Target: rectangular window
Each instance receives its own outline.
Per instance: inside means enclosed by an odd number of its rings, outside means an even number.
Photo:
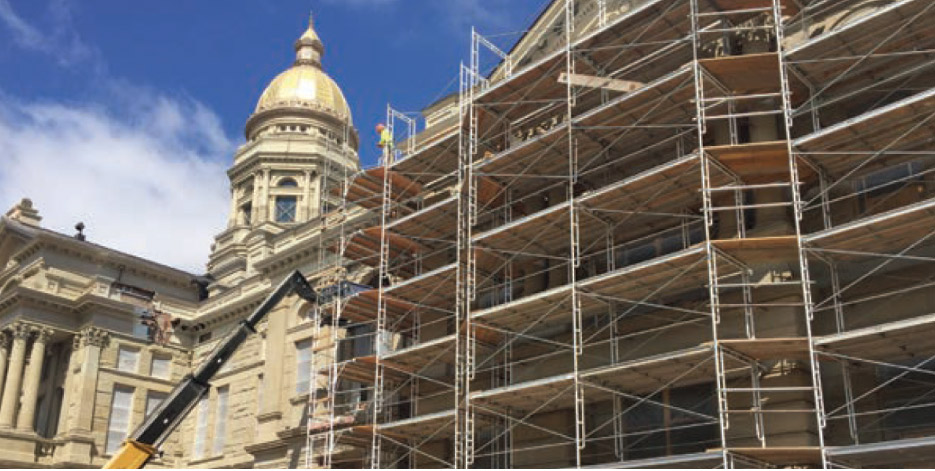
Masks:
[[[242,206],[242,212],[243,224],[250,225],[252,220],[252,204],[248,203]]]
[[[204,457],[206,441],[208,421],[208,401],[207,396],[203,396],[200,400],[197,406],[197,413],[193,445],[192,458],[196,460]]]
[[[229,391],[229,387],[218,388],[218,394],[216,410],[214,435],[213,452],[215,456],[223,454],[226,438],[226,427]]]
[[[310,392],[311,383],[310,383],[312,360],[312,340],[310,339],[296,343],[296,394],[305,394]]]
[[[123,386],[117,386],[114,390],[111,403],[110,414],[106,438],[105,451],[106,454],[112,454],[119,450],[129,431],[132,414],[132,405],[134,392],[134,388]]]
[[[278,196],[275,201],[275,218],[276,222],[294,222],[296,218],[297,198],[294,196]]]
[[[344,361],[356,357],[361,357],[375,354],[374,345],[374,327],[371,323],[362,325],[348,326],[345,337],[340,342],[338,351],[339,361]]]
[[[131,348],[124,346],[120,346],[118,350],[118,354],[117,369],[121,371],[137,373],[139,369],[139,364],[140,350]]]
[[[147,395],[146,404],[145,415],[146,417],[150,416],[161,403],[168,397],[167,393],[156,391],[149,391]]]
[[[153,355],[151,362],[151,369],[150,373],[152,377],[162,379],[169,379],[170,377],[171,357],[157,355]]]
[[[133,324],[132,335],[137,338],[142,339],[150,339],[150,328],[148,325],[144,324],[138,319],[134,319]]]

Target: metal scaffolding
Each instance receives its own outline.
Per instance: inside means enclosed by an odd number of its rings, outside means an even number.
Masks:
[[[374,467],[824,467],[924,463],[935,446],[918,435],[935,433],[935,423],[920,415],[934,406],[935,318],[925,307],[932,300],[935,203],[931,182],[935,109],[935,6],[924,0],[866,2],[859,0],[556,0],[543,15],[559,31],[551,49],[521,61],[472,29],[469,66],[461,65],[459,94],[451,99],[452,114],[418,133],[414,119],[389,107],[387,118],[398,144],[386,150],[381,165],[352,178],[344,201],[379,211],[379,224],[349,233],[341,256],[376,269],[374,288],[356,295],[342,309],[373,325],[373,353],[351,358],[373,383],[373,410],[362,464]],[[503,61],[488,77],[480,69],[484,48]],[[897,299],[908,303],[883,316],[875,312]]]

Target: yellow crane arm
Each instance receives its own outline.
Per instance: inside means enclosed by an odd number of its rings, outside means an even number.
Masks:
[[[177,426],[198,401],[211,387],[209,382],[246,339],[250,335],[256,332],[256,326],[283,298],[294,292],[310,302],[317,302],[317,295],[303,275],[297,270],[280,284],[253,313],[240,322],[239,326],[228,335],[193,373],[187,375],[145,420],[141,426],[130,435],[120,448],[105,465],[103,469],[138,469],[144,467],[147,461],[158,452],[157,448]]]

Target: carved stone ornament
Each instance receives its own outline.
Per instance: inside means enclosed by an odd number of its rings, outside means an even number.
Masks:
[[[87,346],[105,347],[109,341],[109,333],[101,329],[93,327],[88,327],[81,331],[80,335],[82,340],[81,341],[82,345]]]
[[[15,339],[22,339],[27,340],[32,334],[35,328],[27,324],[19,322],[12,325],[11,329],[12,337]]]
[[[35,331],[37,336],[36,339],[37,342],[46,343],[50,340],[55,331],[51,328],[47,327],[37,327]]]

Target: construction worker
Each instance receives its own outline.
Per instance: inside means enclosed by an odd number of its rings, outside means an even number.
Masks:
[[[392,150],[393,144],[393,137],[391,131],[381,123],[376,126],[376,133],[380,136],[380,140],[377,146],[386,150]]]

